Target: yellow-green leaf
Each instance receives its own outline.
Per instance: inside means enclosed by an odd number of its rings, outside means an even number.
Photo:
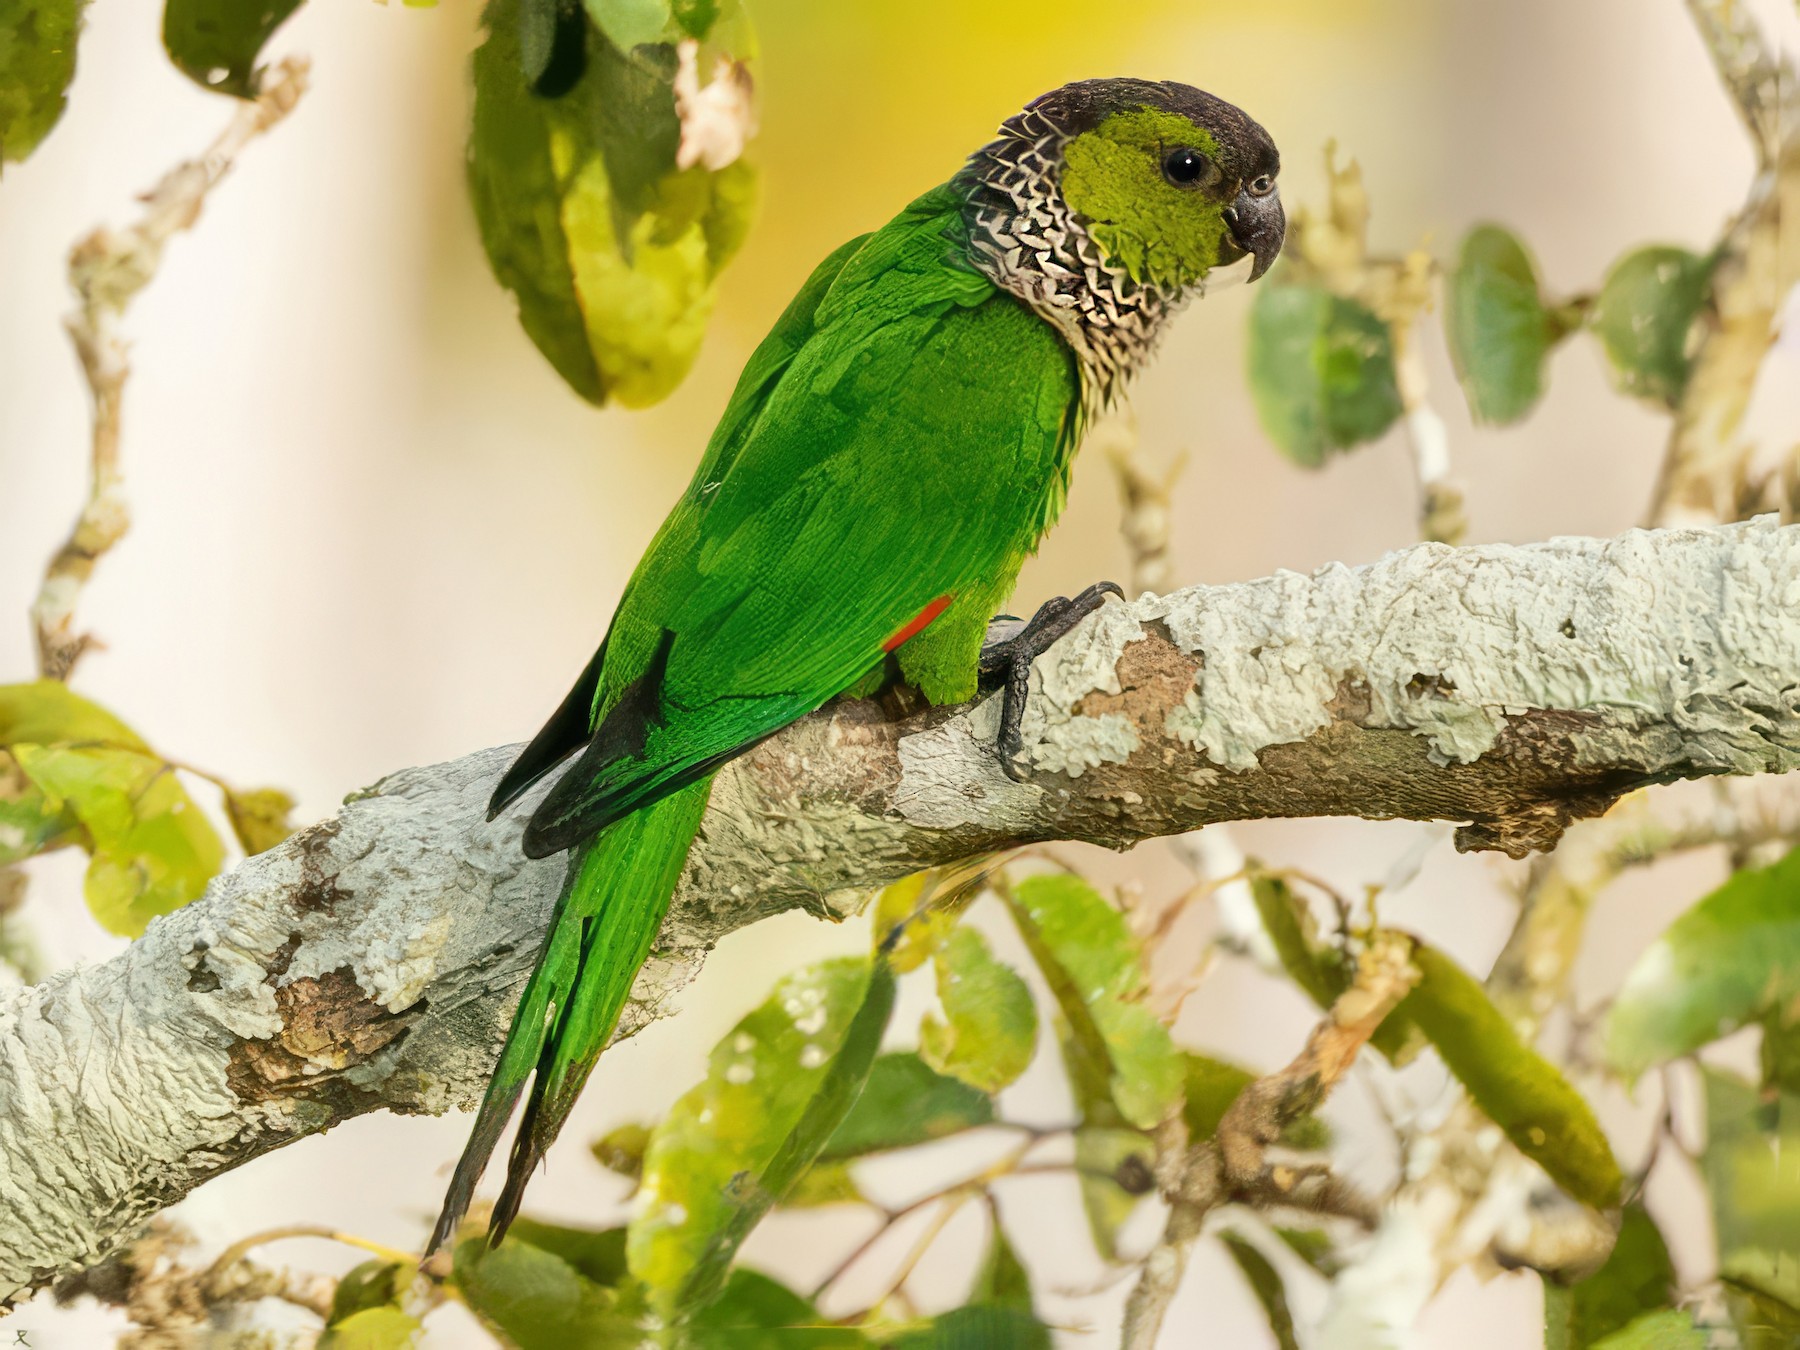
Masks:
[[[937,1072],[954,1077],[984,1092],[994,1093],[1014,1082],[1029,1064],[1035,1051],[1038,1015],[1029,989],[1018,973],[994,956],[985,939],[974,929],[964,925],[957,927],[934,958],[938,993],[947,1021],[928,1014],[920,1026],[920,1058]]]
[[[290,836],[295,828],[289,817],[296,803],[288,793],[276,788],[262,788],[242,791],[226,790],[224,796],[226,811],[234,832],[246,856],[253,856],[275,846]]]
[[[635,1179],[641,1175],[644,1157],[651,1135],[650,1127],[634,1122],[617,1127],[590,1146],[592,1154],[604,1167],[616,1173]]]
[[[1622,1329],[1595,1343],[1592,1350],[1705,1350],[1709,1343],[1707,1334],[1695,1326],[1688,1313],[1672,1309],[1666,1309],[1641,1316]]]
[[[21,161],[30,154],[60,119],[66,104],[66,92],[75,72],[77,44],[87,0],[6,0],[0,7],[0,163]]]
[[[82,746],[18,745],[11,746],[14,757],[53,810],[67,805],[90,836],[91,856],[85,884],[86,899],[97,920],[111,932],[132,937],[140,935],[152,917],[174,911],[199,896],[224,860],[220,838],[172,770],[155,756],[133,750]]]
[[[1415,1022],[1477,1104],[1524,1154],[1536,1162],[1571,1196],[1597,1208],[1616,1204],[1623,1184],[1621,1169],[1589,1105],[1557,1068],[1526,1043],[1474,978],[1441,952],[1417,942],[1412,959],[1422,978],[1391,1016]]]
[[[587,1279],[560,1257],[514,1238],[491,1250],[482,1236],[461,1241],[455,1249],[451,1282],[463,1301],[484,1323],[499,1331],[516,1350],[636,1350],[643,1338],[632,1306],[622,1304],[618,1291]]]
[[[1397,420],[1403,408],[1397,386],[1392,338],[1387,325],[1364,305],[1309,283],[1293,283],[1259,289],[1252,303],[1246,355],[1251,392],[1264,430],[1288,458],[1306,467],[1320,467],[1330,454],[1379,437]]]
[[[1104,1075],[1103,1082],[1124,1121],[1149,1129],[1179,1107],[1186,1068],[1162,1024],[1139,1001],[1147,989],[1141,954],[1122,916],[1096,890],[1078,877],[1059,873],[1029,877],[1015,888],[1011,902],[1015,917],[1072,1030],[1066,1041],[1084,1061],[1098,1057],[1104,1064],[1071,1069]]]
[[[360,1264],[341,1277],[335,1290],[327,1319],[328,1325],[334,1326],[358,1313],[394,1304],[403,1287],[402,1280],[410,1277],[410,1273],[397,1262],[374,1259]]]
[[[414,1345],[423,1328],[421,1322],[397,1306],[378,1306],[361,1310],[327,1327],[316,1343],[317,1350],[403,1350]]]
[[[1770,866],[1738,872],[1678,918],[1635,963],[1610,1011],[1607,1027],[1607,1053],[1614,1067],[1633,1077],[1655,1064],[1677,1058],[1766,1015],[1777,1014],[1800,997],[1800,849]]]
[[[299,6],[302,0],[166,0],[162,38],[173,63],[203,88],[245,99],[256,97],[260,74],[255,63],[265,43]]]
[[[1762,1093],[1722,1071],[1705,1069],[1707,1141],[1700,1165],[1711,1196],[1720,1273],[1724,1278],[1760,1292],[1792,1308],[1800,1308],[1800,1162],[1800,1095],[1778,1092]]]
[[[468,156],[469,185],[482,238],[497,279],[517,297],[521,325],[570,386],[590,402],[645,406],[667,395],[690,369],[711,313],[717,274],[740,244],[754,203],[755,172],[741,160],[716,171],[674,166],[680,131],[673,97],[674,48],[658,41],[624,50],[579,14],[579,50],[569,66],[577,75],[551,97],[533,83],[521,45],[520,0],[493,0],[486,13],[488,36],[474,56],[475,105]],[[628,28],[633,21],[619,6],[605,11]],[[668,24],[668,6],[660,4],[661,24]]]

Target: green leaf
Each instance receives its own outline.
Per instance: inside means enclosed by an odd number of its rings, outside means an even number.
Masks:
[[[1691,340],[1695,323],[1708,297],[1713,261],[1681,248],[1653,245],[1626,254],[1612,267],[1588,316],[1588,323],[1601,341],[1624,392],[1662,402],[1672,408],[1679,402],[1689,372]]]
[[[92,845],[85,885],[86,900],[96,919],[111,932],[132,938],[141,934],[151,918],[174,911],[200,895],[223,861],[223,847],[218,835],[167,764],[156,757],[132,750],[97,747],[12,745],[12,754],[52,810],[66,805],[86,829]]]
[[[421,1322],[396,1306],[378,1306],[362,1310],[329,1325],[316,1343],[316,1350],[403,1350],[414,1345],[423,1328]]]
[[[1119,1258],[1117,1236],[1147,1193],[1154,1189],[1155,1148],[1148,1135],[1136,1130],[1085,1125],[1074,1134],[1074,1160],[1078,1173],[1078,1187],[1096,1250],[1108,1262]]]
[[[1018,973],[995,957],[981,933],[965,925],[957,927],[934,958],[938,994],[947,1018],[944,1022],[927,1013],[920,1026],[920,1056],[931,1068],[990,1094],[1013,1083],[1031,1062],[1036,1044],[1037,1014],[1030,990]]]
[[[1706,1350],[1708,1338],[1705,1332],[1695,1327],[1688,1313],[1667,1309],[1639,1317],[1624,1328],[1593,1344],[1595,1350]]]
[[[77,44],[87,0],[5,0],[0,5],[0,163],[23,161],[59,121],[66,105],[66,91],[75,73]]]
[[[628,1272],[625,1252],[627,1232],[622,1226],[598,1230],[555,1225],[520,1217],[509,1227],[508,1236],[559,1258],[584,1278],[603,1286],[618,1285],[626,1279]]]
[[[293,834],[295,827],[289,817],[296,804],[287,792],[275,788],[262,788],[242,791],[226,789],[224,796],[226,810],[234,833],[246,856],[254,856],[275,846]]]
[[[1728,1074],[1705,1068],[1707,1141],[1700,1165],[1711,1196],[1721,1277],[1800,1309],[1800,1153],[1800,1096],[1784,1093],[1762,1094]]]
[[[380,1308],[395,1302],[402,1287],[400,1280],[403,1269],[400,1263],[374,1259],[360,1264],[341,1277],[335,1290],[327,1322],[334,1326],[357,1313]]]
[[[889,1350],[1051,1350],[1050,1332],[1029,1312],[1014,1307],[972,1304],[938,1315],[926,1326],[907,1330],[888,1342]]]
[[[857,1184],[846,1162],[839,1160],[817,1161],[802,1173],[799,1179],[782,1199],[782,1206],[789,1209],[814,1208],[840,1204],[865,1204],[870,1203]]]
[[[741,160],[717,171],[674,167],[680,131],[673,98],[674,48],[660,42],[624,50],[583,19],[569,87],[548,98],[534,89],[521,39],[520,0],[492,0],[486,12],[487,37],[474,56],[475,104],[468,155],[469,188],[486,251],[498,281],[515,295],[525,331],[569,385],[590,402],[642,407],[666,397],[691,368],[713,306],[715,277],[741,243],[755,202],[755,172]],[[608,23],[631,25],[630,5],[605,6]],[[669,6],[656,0],[664,25]]]
[[[0,868],[68,844],[79,825],[71,812],[63,807],[53,808],[42,792],[35,787],[11,755],[0,749]]]
[[[1028,1312],[1032,1310],[1033,1300],[1029,1275],[999,1223],[995,1218],[987,1256],[970,1292],[968,1302],[996,1306],[1020,1308]]]
[[[987,1095],[954,1078],[938,1074],[912,1052],[894,1052],[877,1057],[864,1090],[820,1154],[823,1159],[842,1159],[915,1146],[991,1123],[995,1117],[993,1102]]]
[[[561,1258],[522,1241],[509,1240],[490,1250],[483,1238],[475,1237],[458,1244],[454,1253],[452,1281],[466,1305],[520,1350],[636,1350],[643,1338],[636,1319],[615,1291],[585,1278]]]
[[[114,934],[137,937],[152,917],[169,912],[197,897],[222,863],[223,847],[218,835],[169,766],[117,717],[54,681],[0,686],[0,864],[78,838],[90,853],[85,895],[96,918]]]
[[[654,1132],[644,1161],[640,1206],[630,1224],[627,1246],[629,1264],[664,1318],[693,1311],[718,1294],[732,1256],[757,1221],[790,1190],[840,1126],[870,1075],[895,992],[891,968],[879,958],[872,964],[851,958],[824,962],[782,979],[767,1002],[743,1019],[712,1053],[706,1079],[678,1100]]]
[[[1665,1242],[1654,1221],[1640,1203],[1624,1209],[1616,1242],[1607,1262],[1587,1278],[1566,1286],[1545,1281],[1545,1350],[1585,1350],[1643,1314],[1670,1306],[1677,1293],[1675,1273]]]
[[[1265,1313],[1279,1350],[1299,1350],[1293,1318],[1287,1302],[1284,1282],[1278,1271],[1254,1245],[1239,1234],[1224,1231],[1219,1238],[1246,1279]]]
[[[614,46],[627,54],[640,45],[670,41],[676,36],[674,21],[669,0],[586,0],[587,11],[595,23]]]
[[[1764,1087],[1776,1088],[1789,1093],[1800,1094],[1800,1007],[1790,1003],[1788,1008],[1778,1011],[1773,1010],[1764,1018],[1760,1055]]]
[[[1723,1286],[1727,1312],[1740,1338],[1741,1350],[1791,1350],[1800,1345],[1800,1310],[1759,1290],[1727,1280]]]
[[[163,24],[163,42],[174,64],[203,88],[245,99],[257,97],[260,74],[255,62],[268,39],[298,8],[302,0],[166,0]]]
[[[856,1329],[831,1325],[809,1301],[769,1277],[753,1271],[735,1269],[718,1299],[697,1312],[679,1343],[684,1350],[860,1350],[872,1343]]]
[[[1603,1209],[1617,1202],[1623,1183],[1620,1168],[1590,1106],[1555,1066],[1524,1042],[1510,1021],[1494,1006],[1480,984],[1446,955],[1422,943],[1416,943],[1412,959],[1422,978],[1391,1015],[1415,1021],[1475,1102],[1525,1155],[1539,1164],[1564,1191],[1583,1202]]]
[[[1800,849],[1768,867],[1738,872],[1676,920],[1634,965],[1613,1005],[1606,1028],[1609,1061],[1630,1078],[1653,1065],[1684,1055],[1800,998]]]
[[[645,1153],[651,1136],[650,1128],[640,1123],[627,1123],[616,1128],[589,1146],[593,1156],[607,1169],[635,1180],[641,1175]]]
[[[1322,465],[1329,454],[1380,437],[1403,412],[1396,379],[1392,338],[1387,325],[1365,306],[1307,282],[1260,289],[1252,303],[1247,349],[1248,373],[1252,395],[1264,430],[1288,458],[1308,468]]]
[[[0,746],[17,743],[48,744],[79,742],[101,743],[116,748],[149,751],[148,745],[121,720],[97,704],[76,694],[60,682],[46,679],[22,684],[0,685]]]
[[[1473,415],[1477,420],[1502,424],[1521,419],[1541,397],[1547,353],[1567,332],[1567,324],[1549,310],[1541,297],[1534,265],[1522,242],[1500,226],[1482,225],[1466,234],[1456,264],[1446,279],[1446,333],[1450,351]]]
[[[1147,1130],[1180,1106],[1186,1068],[1163,1025],[1138,1001],[1147,990],[1140,952],[1122,916],[1095,889],[1076,876],[1057,873],[1029,877],[1015,888],[1011,900],[1014,916],[1072,1031],[1064,1040],[1066,1053],[1072,1039],[1079,1062],[1070,1064],[1072,1077],[1082,1073],[1098,1080],[1093,1086],[1109,1094],[1123,1120]]]

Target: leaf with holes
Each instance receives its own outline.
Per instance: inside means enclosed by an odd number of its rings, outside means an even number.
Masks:
[[[1778,1018],[1800,999],[1800,851],[1796,849],[1771,866],[1740,871],[1677,918],[1634,965],[1609,1012],[1606,1043],[1609,1062],[1630,1078],[1650,1067],[1690,1053],[1740,1027],[1769,1016]]]
[[[1380,437],[1402,413],[1392,339],[1387,325],[1364,305],[1309,283],[1292,283],[1259,290],[1252,304],[1247,349],[1248,374],[1252,395],[1264,430],[1289,459],[1306,467],[1320,467],[1331,454]]]
[[[273,33],[297,10],[302,0],[166,0],[163,23],[163,42],[174,64],[203,88],[245,99],[254,99],[259,91],[258,56]]]
[[[843,959],[822,962],[782,979],[764,1004],[744,1018],[713,1050],[705,1080],[678,1100],[654,1130],[644,1159],[639,1205],[629,1226],[627,1250],[631,1272],[647,1286],[652,1306],[665,1318],[691,1313],[716,1296],[737,1247],[768,1208],[782,1199],[839,1128],[868,1079],[893,1000],[893,976],[884,962]]]
[[[61,118],[76,65],[77,45],[87,0],[9,0],[0,7],[0,163],[21,161],[30,155]]]

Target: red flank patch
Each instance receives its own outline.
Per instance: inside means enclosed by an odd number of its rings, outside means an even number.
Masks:
[[[954,594],[944,594],[931,601],[916,616],[882,644],[882,651],[891,653],[928,626],[953,602]]]

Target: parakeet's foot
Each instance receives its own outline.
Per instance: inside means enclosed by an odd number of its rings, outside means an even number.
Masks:
[[[1022,749],[1022,720],[1029,691],[1030,670],[1034,660],[1103,604],[1108,594],[1124,600],[1122,588],[1114,582],[1098,582],[1073,597],[1055,597],[1045,602],[1030,620],[1023,623],[1009,616],[999,616],[989,625],[988,640],[979,657],[979,683],[984,691],[1003,687],[1004,693],[996,747],[1002,770],[1015,781],[1024,781],[1028,771],[1016,761]]]

